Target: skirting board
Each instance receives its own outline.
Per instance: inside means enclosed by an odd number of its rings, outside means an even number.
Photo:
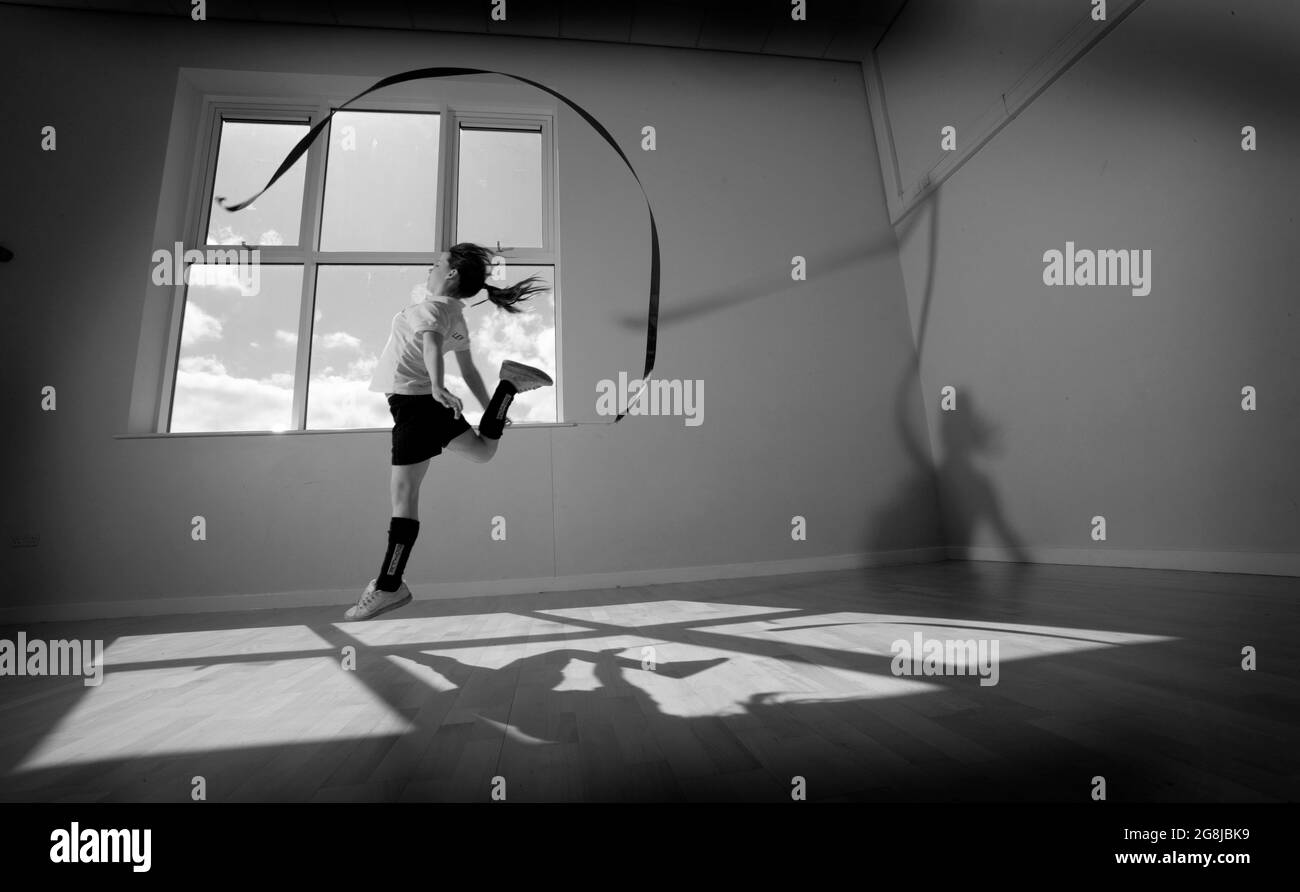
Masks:
[[[901,564],[938,562],[946,559],[943,546],[882,552],[837,555],[763,562],[657,569],[550,577],[434,583],[410,583],[413,595],[418,601],[467,597],[602,589],[839,570]],[[0,608],[0,625],[6,625],[118,618],[326,606],[338,606],[342,610],[355,602],[361,592],[356,589],[317,590],[114,601],[100,603],[48,604]]]
[[[411,590],[418,600],[602,589],[839,570],[893,565],[929,563],[943,560],[1012,561],[1012,550],[998,547],[936,546],[887,552],[838,555],[778,561],[503,580],[415,584]],[[350,605],[360,594],[354,589],[316,590],[153,599],[96,603],[48,604],[0,608],[0,625],[308,607]],[[1300,576],[1300,554],[1097,548],[1028,548],[1032,563],[1288,576]]]
[[[1127,549],[1099,546],[1095,548],[1050,547],[1027,547],[1031,563],[1046,564],[1081,565],[1146,569],[1286,576],[1300,576],[1300,553],[1230,552],[1215,552],[1190,549]],[[954,560],[1013,561],[1013,550],[1001,547],[950,546],[946,548],[947,557]]]

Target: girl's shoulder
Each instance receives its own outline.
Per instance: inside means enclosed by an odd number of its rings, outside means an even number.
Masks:
[[[414,316],[418,317],[423,316],[436,315],[441,309],[434,299],[429,298],[425,298],[408,305],[402,312],[410,316]]]
[[[444,305],[434,299],[426,298],[409,305],[403,311],[407,322],[414,331],[429,329],[444,330],[450,327],[454,321],[454,317]]]

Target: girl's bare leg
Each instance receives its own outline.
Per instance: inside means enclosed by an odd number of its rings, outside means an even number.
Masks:
[[[392,516],[418,520],[418,507],[420,486],[429,466],[429,459],[425,461],[410,465],[392,465],[391,484],[390,488],[392,503]]]
[[[472,429],[461,434],[449,442],[446,450],[464,456],[477,463],[483,463],[491,460],[496,453],[499,445],[499,440],[482,437]]]

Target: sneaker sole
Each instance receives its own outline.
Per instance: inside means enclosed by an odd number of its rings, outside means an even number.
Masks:
[[[510,380],[521,393],[544,386],[551,386],[555,383],[546,373],[508,360],[503,363],[502,373],[502,380]]]
[[[404,599],[384,607],[365,617],[359,617],[354,619],[346,620],[351,622],[366,621],[373,619],[393,610],[398,609],[408,604],[413,600],[412,595],[408,594]]]

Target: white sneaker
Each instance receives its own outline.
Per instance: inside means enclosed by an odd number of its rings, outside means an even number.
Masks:
[[[502,364],[499,375],[500,380],[512,382],[520,394],[544,386],[550,386],[555,382],[542,370],[506,359]]]
[[[402,607],[412,600],[412,594],[404,581],[395,592],[385,592],[377,588],[377,579],[372,579],[356,605],[348,609],[345,614],[345,620],[358,621],[371,619],[389,611]]]

